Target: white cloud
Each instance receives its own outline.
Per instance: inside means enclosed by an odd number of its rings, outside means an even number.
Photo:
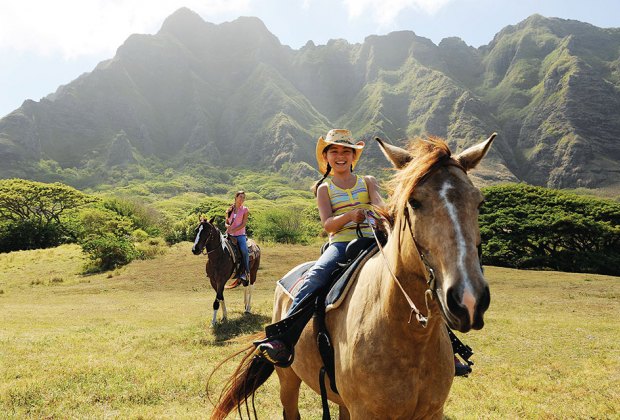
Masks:
[[[401,12],[407,9],[412,9],[431,15],[433,15],[453,0],[344,0],[344,4],[348,11],[349,17],[352,20],[356,19],[368,12],[371,13],[379,25],[384,27],[393,24],[395,20]]]
[[[181,7],[188,7],[201,15],[205,19],[214,18],[227,13],[248,13],[251,0],[167,0],[163,1],[141,0],[3,0],[0,4],[0,50],[28,51],[44,55],[61,54],[66,58],[73,58],[83,55],[111,53],[132,33],[155,33],[165,18]]]

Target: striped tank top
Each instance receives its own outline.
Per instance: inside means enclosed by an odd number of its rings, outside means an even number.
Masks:
[[[373,209],[367,187],[364,178],[356,175],[356,184],[350,189],[342,189],[329,180],[324,181],[328,185],[328,189],[332,210],[332,215],[335,216],[341,215],[351,210],[359,208],[372,211]],[[347,222],[341,229],[334,233],[330,233],[329,238],[329,243],[340,242],[348,242],[358,237],[356,231],[357,224],[353,222]],[[373,232],[365,220],[360,225],[361,232],[364,237],[373,237]]]

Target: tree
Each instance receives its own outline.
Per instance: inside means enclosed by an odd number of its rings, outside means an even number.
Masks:
[[[0,180],[0,219],[2,223],[0,227],[0,251],[6,251],[22,249],[44,248],[57,245],[68,240],[75,240],[72,230],[67,222],[63,220],[63,216],[67,211],[94,201],[95,199],[73,188],[60,183],[49,184],[19,179]]]
[[[620,273],[620,203],[587,197],[560,191],[520,184],[510,184],[485,188],[483,192],[485,196],[485,203],[480,212],[480,226],[483,243],[483,258],[485,263],[518,268],[544,268],[565,271],[590,272],[616,275]]]

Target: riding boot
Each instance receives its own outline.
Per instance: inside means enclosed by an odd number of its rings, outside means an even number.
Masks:
[[[245,272],[242,272],[239,278],[240,281],[243,286],[248,286],[250,277],[248,272],[247,271],[243,271]]]

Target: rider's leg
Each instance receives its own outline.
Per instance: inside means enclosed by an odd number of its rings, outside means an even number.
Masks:
[[[241,235],[236,237],[237,239],[239,248],[242,255],[242,259],[244,267],[244,269],[240,277],[243,280],[247,280],[247,274],[249,271],[249,253],[247,245],[247,235]]]
[[[307,296],[326,286],[330,282],[331,275],[338,266],[338,262],[346,262],[345,252],[347,243],[334,243],[329,246],[313,266],[308,271],[305,280],[287,313],[287,317],[291,315],[297,308],[300,302]],[[285,363],[291,358],[292,350],[280,340],[272,340],[260,344],[257,349],[263,357],[274,363]]]

